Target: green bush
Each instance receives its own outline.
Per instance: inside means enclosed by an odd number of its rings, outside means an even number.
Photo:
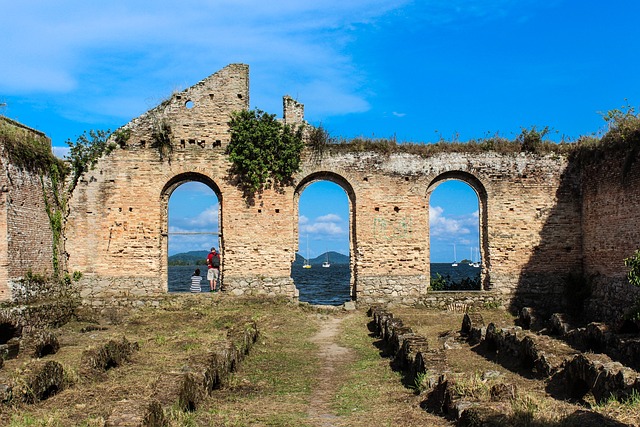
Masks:
[[[624,262],[625,266],[629,267],[629,271],[627,275],[630,284],[636,287],[640,287],[640,250],[636,250],[633,255],[625,259]],[[625,318],[631,320],[640,320],[640,300],[636,300],[635,305],[625,314]]]
[[[301,152],[304,146],[302,126],[296,128],[286,125],[275,119],[275,115],[269,114],[259,110],[244,110],[233,113],[229,125],[231,133],[231,139],[226,151],[232,164],[232,174],[237,177],[246,197],[250,198],[254,196],[256,192],[263,190],[269,179],[273,181],[274,186],[288,185],[293,175],[299,170]]]
[[[107,154],[113,150],[115,146],[108,143],[108,139],[110,135],[110,130],[89,130],[80,135],[75,142],[67,139],[66,143],[70,148],[68,157],[71,165],[73,175],[70,184],[69,193],[74,189],[81,175],[94,167],[98,160],[103,154]]]

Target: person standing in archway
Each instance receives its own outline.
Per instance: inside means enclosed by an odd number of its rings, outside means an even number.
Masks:
[[[210,291],[215,293],[216,288],[220,289],[219,283],[220,271],[220,255],[216,251],[215,247],[211,247],[211,251],[208,255],[207,259],[207,263],[208,269],[207,278],[210,284]]]

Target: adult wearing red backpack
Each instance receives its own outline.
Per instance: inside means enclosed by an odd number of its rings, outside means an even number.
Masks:
[[[211,251],[208,255],[207,259],[207,263],[208,269],[207,278],[210,284],[210,291],[215,292],[217,287],[219,291],[221,288],[219,284],[220,270],[220,255],[216,251],[215,247],[211,247]]]

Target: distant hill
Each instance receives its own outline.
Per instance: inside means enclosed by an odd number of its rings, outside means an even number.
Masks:
[[[210,251],[202,250],[200,251],[192,251],[173,255],[168,257],[168,265],[206,265],[206,260]],[[336,265],[343,264],[349,264],[350,257],[333,251],[329,251],[329,262]],[[310,265],[321,265],[326,259],[326,253],[310,260]],[[293,264],[296,265],[304,265],[304,259],[301,255],[296,253],[296,259]]]
[[[189,252],[176,254],[168,257],[168,265],[206,265],[206,261],[209,251],[203,250],[198,251],[191,251]]]
[[[338,253],[339,252],[330,251],[328,252],[330,265],[337,264],[335,265],[344,264],[349,264],[350,260],[349,256]],[[320,265],[326,261],[326,254],[328,253],[324,253],[319,256],[315,258],[310,259],[309,261],[311,265]],[[304,265],[304,258],[300,254],[296,253],[296,259],[293,264],[296,265]]]

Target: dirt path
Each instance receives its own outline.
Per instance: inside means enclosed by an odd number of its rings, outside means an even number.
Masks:
[[[340,316],[330,316],[323,321],[321,330],[310,340],[319,346],[318,352],[322,365],[320,376],[315,384],[315,388],[311,396],[309,410],[308,408],[309,421],[315,425],[323,427],[334,427],[340,425],[339,418],[335,415],[331,409],[331,400],[337,391],[340,385],[337,376],[335,375],[336,367],[352,361],[354,357],[351,350],[340,346],[336,342],[336,338],[340,330],[341,323],[348,317]]]

